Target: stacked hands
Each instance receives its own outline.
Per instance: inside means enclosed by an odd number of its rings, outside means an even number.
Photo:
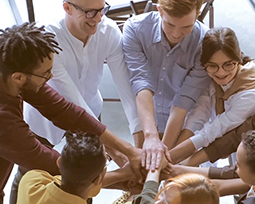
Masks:
[[[148,172],[160,172],[160,180],[168,178],[173,177],[180,173],[180,170],[175,169],[175,165],[171,164],[170,154],[167,147],[163,143],[163,142],[159,140],[158,146],[156,142],[147,143],[145,139],[144,146],[147,148],[142,149],[134,147],[130,150],[128,155],[128,160],[122,156],[122,162],[121,163],[120,158],[113,158],[114,162],[117,159],[117,163],[121,168],[117,170],[123,175],[123,181],[119,183],[121,183],[121,189],[131,192],[131,194],[139,194],[141,191]],[[149,148],[150,144],[155,144],[150,146],[152,147]],[[107,185],[103,187],[108,187]]]

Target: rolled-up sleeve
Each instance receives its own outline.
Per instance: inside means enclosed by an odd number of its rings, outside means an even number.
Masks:
[[[130,79],[133,91],[135,95],[140,91],[146,89],[150,90],[153,92],[155,91],[152,83],[150,69],[151,71],[150,66],[148,61],[146,55],[143,50],[143,46],[137,35],[138,35],[136,31],[136,30],[140,30],[139,29],[134,21],[133,23],[130,19],[126,21],[126,22],[123,29],[123,47],[125,56],[125,60],[128,65],[128,67],[130,74]]]

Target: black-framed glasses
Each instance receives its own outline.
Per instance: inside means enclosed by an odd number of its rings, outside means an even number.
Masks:
[[[90,19],[94,18],[97,14],[99,12],[101,16],[105,15],[109,10],[111,6],[106,2],[105,1],[105,6],[103,8],[97,9],[85,10],[75,4],[72,3],[68,1],[66,1],[67,3],[71,5],[76,9],[84,13],[85,13],[85,17],[88,19]]]
[[[52,75],[51,71],[49,72],[48,73],[47,77],[39,75],[32,73],[25,73],[27,74],[39,77],[45,79],[47,82],[50,78],[51,80]]]
[[[223,69],[224,70],[228,72],[229,72],[235,69],[237,64],[239,63],[232,61],[228,61],[223,64],[221,66],[215,63],[207,63],[207,65],[205,65],[205,68],[208,73],[214,73],[218,72],[219,68],[222,67]]]

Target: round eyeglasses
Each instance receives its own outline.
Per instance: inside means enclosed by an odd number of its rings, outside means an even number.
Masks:
[[[214,73],[218,72],[219,68],[222,67],[223,69],[224,70],[228,72],[229,72],[235,69],[237,64],[238,64],[237,62],[229,61],[228,61],[223,64],[221,66],[215,63],[207,63],[207,66],[206,64],[205,68],[208,73]]]
[[[106,2],[105,1],[105,6],[103,8],[97,9],[85,10],[75,4],[72,3],[68,1],[66,1],[67,3],[71,5],[76,9],[84,13],[85,13],[85,17],[88,19],[90,19],[94,18],[97,14],[99,12],[101,16],[105,15],[109,10],[110,9],[110,5]]]

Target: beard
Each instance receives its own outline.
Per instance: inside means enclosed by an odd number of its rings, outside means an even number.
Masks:
[[[41,87],[45,82],[43,84],[39,85],[38,85],[33,82],[28,78],[27,78],[25,83],[23,85],[21,89],[21,91],[32,91],[36,93],[38,92]]]

